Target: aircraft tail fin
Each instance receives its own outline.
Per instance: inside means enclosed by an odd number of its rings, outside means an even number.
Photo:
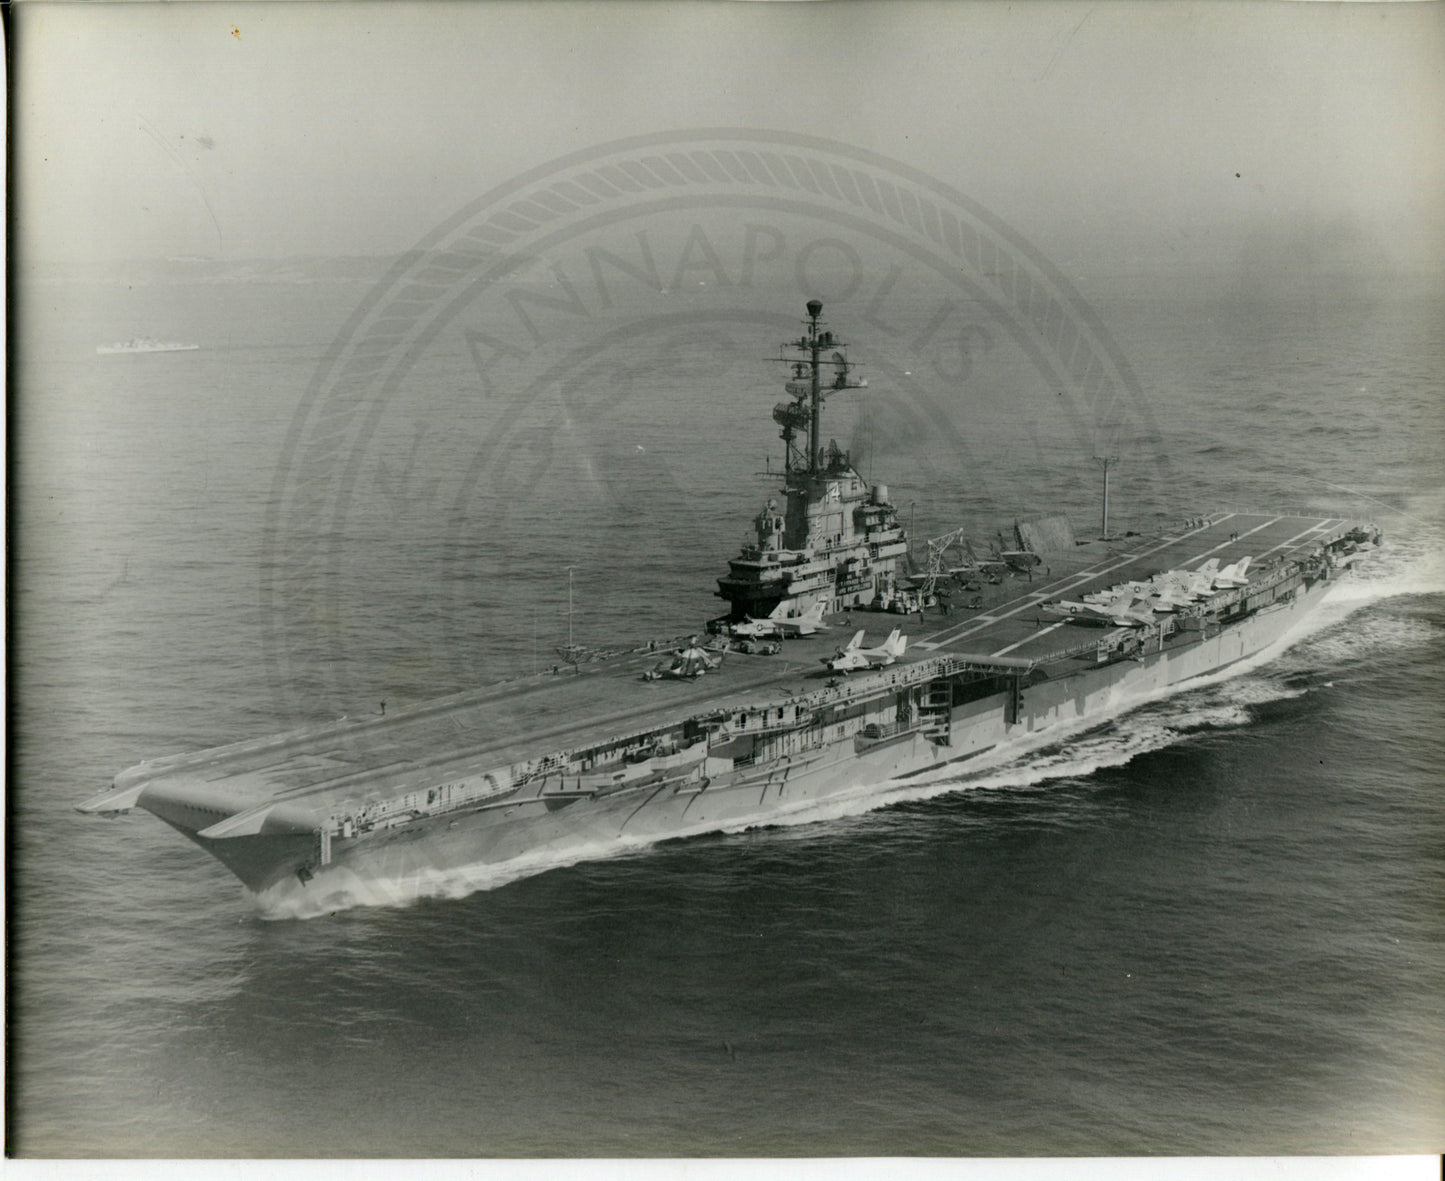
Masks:
[[[903,636],[900,628],[894,628],[889,634],[882,644],[872,651],[876,653],[896,659],[904,653],[907,638]]]
[[[1246,572],[1252,559],[1247,556],[1219,571],[1217,577],[1230,580],[1247,580]]]

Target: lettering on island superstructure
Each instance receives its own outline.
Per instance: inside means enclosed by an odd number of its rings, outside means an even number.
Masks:
[[[824,613],[889,603],[899,592],[909,543],[884,484],[870,487],[835,441],[822,445],[821,413],[826,397],[835,392],[866,387],[845,355],[846,345],[822,324],[820,300],[807,303],[809,317],[803,336],[782,346],[791,355],[780,358],[790,371],[784,388],[793,400],[777,403],[772,413],[784,445],[784,506],[771,497],[754,520],[756,539],[729,562],[729,574],[719,580],[718,595],[730,603],[730,619],[761,618],[794,619],[822,606]]]

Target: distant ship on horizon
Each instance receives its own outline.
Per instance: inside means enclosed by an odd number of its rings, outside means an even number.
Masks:
[[[147,337],[137,337],[128,341],[101,345],[96,350],[98,354],[139,353],[188,351],[198,350],[200,344],[157,340]]]

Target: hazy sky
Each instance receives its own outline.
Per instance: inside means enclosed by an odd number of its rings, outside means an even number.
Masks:
[[[18,248],[22,262],[98,260],[143,255],[268,256],[398,252],[489,187],[560,155],[644,132],[727,126],[818,135],[886,155],[949,183],[1006,219],[1068,271],[1228,266],[1242,251],[1301,241],[1341,267],[1439,271],[1445,260],[1445,8],[1438,4],[922,3],[900,0],[775,3],[498,0],[473,4],[58,4],[29,0],[16,14],[13,65]]]

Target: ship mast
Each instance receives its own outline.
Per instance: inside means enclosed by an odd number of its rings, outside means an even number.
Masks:
[[[820,374],[819,355],[821,346],[819,341],[818,322],[822,307],[821,301],[813,298],[806,305],[809,316],[808,333],[803,342],[809,348],[811,355],[811,394],[809,424],[809,474],[816,475],[818,471],[821,447],[820,430],[820,414],[822,399],[820,384]]]
[[[813,299],[806,304],[808,316],[804,335],[783,345],[784,349],[803,354],[806,359],[784,356],[778,359],[792,366],[791,378],[784,387],[794,400],[777,404],[773,411],[774,421],[782,427],[781,436],[785,443],[785,476],[804,472],[809,476],[819,476],[825,467],[821,437],[821,407],[829,391],[865,387],[866,381],[851,377],[852,367],[841,351],[846,346],[825,329],[820,330],[821,300]],[[805,426],[807,430],[807,461],[794,440]],[[826,366],[834,366],[838,372],[825,382],[823,375]],[[821,355],[828,349],[836,350],[829,359]]]

